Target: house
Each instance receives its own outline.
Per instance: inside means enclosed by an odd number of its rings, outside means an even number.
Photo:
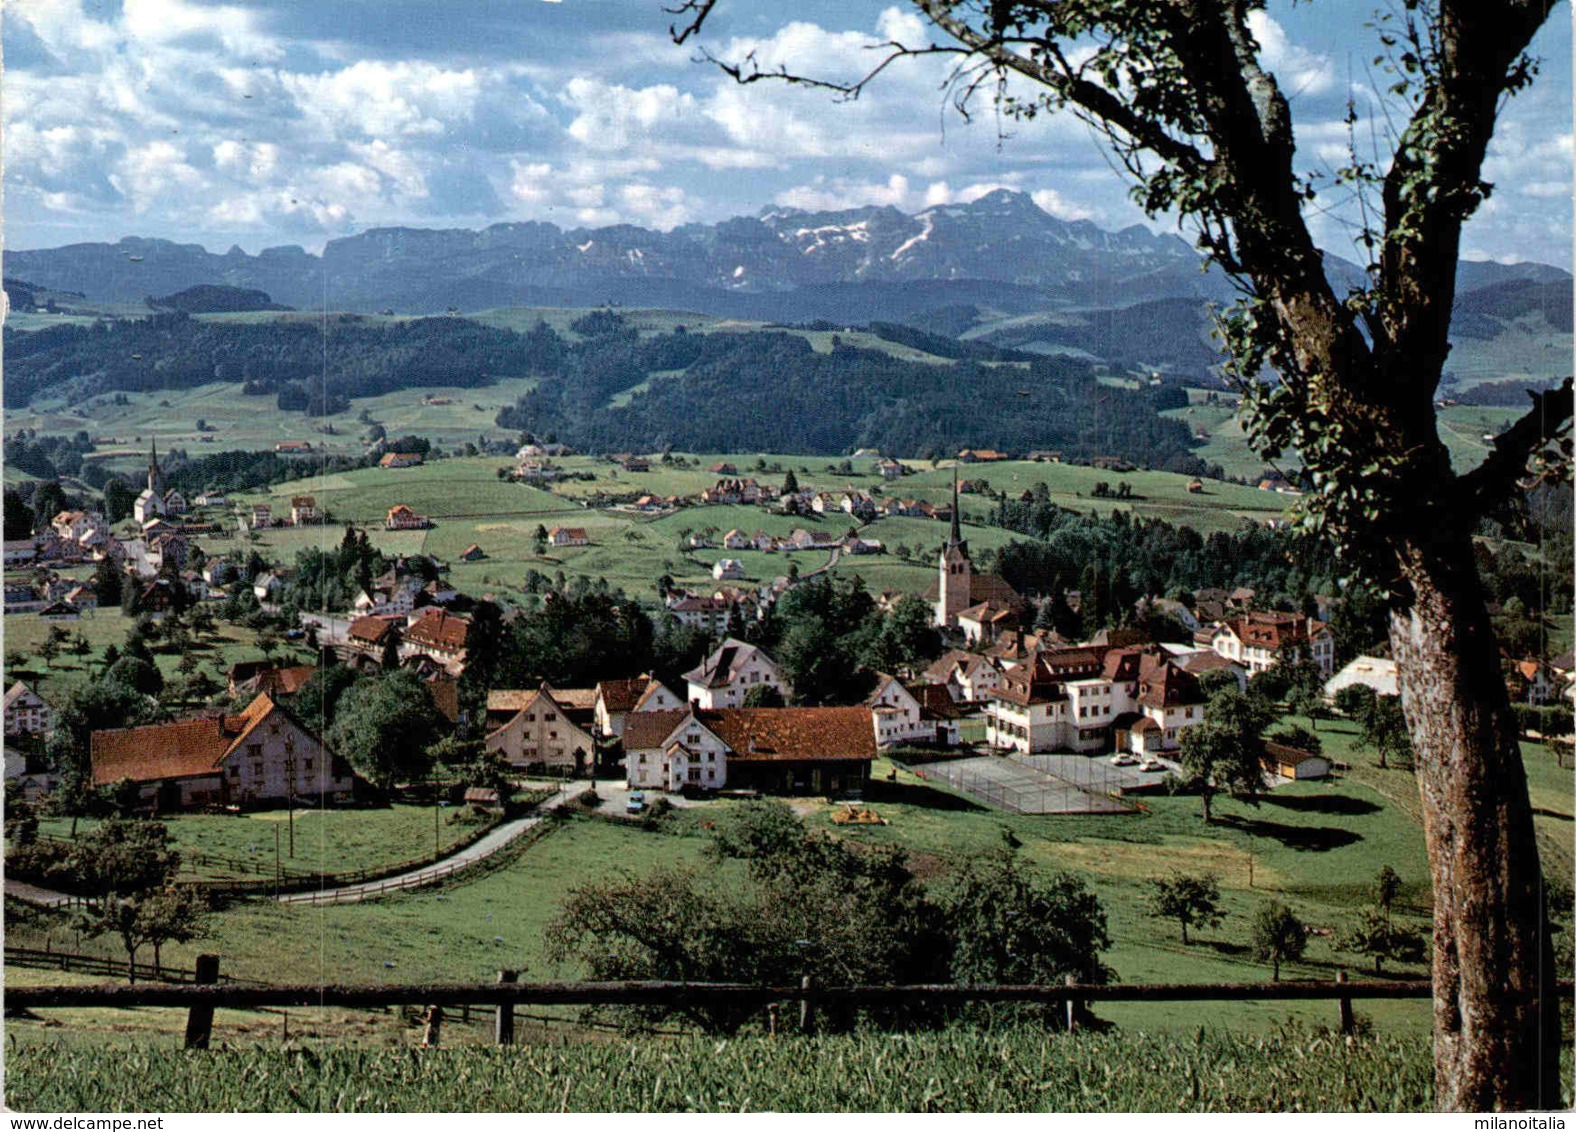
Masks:
[[[459,555],[460,561],[472,562],[481,560],[487,557],[485,553],[477,544],[472,544]]]
[[[725,558],[720,560],[713,566],[712,573],[713,577],[718,580],[740,580],[746,578],[745,567],[736,559]]]
[[[721,476],[738,476],[738,470],[733,464],[726,462],[720,462],[711,466],[708,470],[711,474]]]
[[[276,573],[268,572],[257,577],[253,585],[253,593],[259,602],[269,602],[284,583]]]
[[[346,647],[350,652],[380,659],[391,646],[397,647],[402,637],[401,629],[403,618],[396,616],[361,616],[351,621],[346,633]]]
[[[639,473],[650,472],[650,461],[644,456],[630,456],[623,460],[622,465],[624,471],[632,473]]]
[[[348,765],[326,748],[318,736],[266,694],[259,694],[239,716],[221,715],[182,722],[92,732],[90,743],[93,784],[106,787],[127,779],[139,786],[139,806],[158,812],[191,810],[211,805],[257,806],[297,801],[320,805],[352,801],[361,784]]]
[[[843,493],[839,496],[838,503],[839,508],[853,517],[860,520],[873,520],[877,514],[877,504],[869,492],[859,491]]]
[[[966,641],[973,646],[989,646],[1000,638],[1017,632],[1020,627],[1019,615],[1014,607],[991,601],[986,601],[958,612],[956,616],[956,627],[962,631]]]
[[[199,495],[195,500],[197,507],[223,507],[228,505],[228,499],[223,491],[209,491]]]
[[[53,709],[31,687],[18,680],[4,694],[4,737],[8,740],[35,737],[41,738],[53,729]]]
[[[1204,722],[1204,696],[1195,677],[1179,667],[1156,645],[1135,645],[1122,647],[1084,646],[1044,651],[1006,672],[985,720],[988,743],[1027,754],[1057,750],[1099,754],[1114,749],[1146,754],[1178,750],[1181,731]]]
[[[47,604],[38,611],[39,620],[48,621],[76,620],[80,618],[80,609],[63,600],[58,600]]]
[[[669,597],[666,602],[666,609],[680,623],[688,627],[715,633],[723,631],[727,625],[732,607],[728,602],[715,598],[687,595],[675,597]]]
[[[956,702],[977,702],[987,700],[1001,684],[1003,673],[1001,666],[990,657],[953,648],[927,667],[923,675],[925,682],[945,687]]]
[[[313,451],[311,442],[287,440],[277,442],[274,448],[275,453],[296,454]]]
[[[554,547],[569,547],[590,545],[590,541],[584,528],[572,528],[556,526],[548,532],[548,543]]]
[[[314,496],[293,496],[290,501],[291,509],[291,523],[298,526],[318,521],[320,516]]]
[[[400,657],[404,658],[420,653],[431,657],[456,675],[463,670],[470,626],[469,618],[440,608],[428,607],[415,612],[401,634]]]
[[[6,540],[3,545],[3,556],[4,566],[8,567],[23,566],[35,560],[38,554],[38,549],[34,539]]]
[[[878,674],[876,687],[866,701],[871,711],[873,729],[877,746],[910,745],[954,745],[957,740],[957,721],[961,715],[950,695],[943,686],[924,684],[906,685],[890,674]]]
[[[571,775],[589,769],[596,742],[589,732],[569,720],[548,685],[543,683],[539,689],[529,694],[504,724],[490,731],[485,738],[486,750],[500,754],[515,770],[525,772],[557,772]]]
[[[723,547],[730,550],[744,550],[753,548],[750,537],[737,529],[731,529],[723,537]]]
[[[681,707],[684,701],[653,676],[644,675],[632,679],[610,680],[598,682],[593,709],[595,733],[601,736],[622,737],[627,717],[632,712],[669,711]]]
[[[1009,456],[993,449],[963,449],[958,453],[957,458],[961,463],[993,462],[1009,459]]]
[[[317,666],[303,665],[280,667],[268,665],[252,673],[248,678],[236,684],[232,668],[230,692],[233,693],[265,693],[275,698],[293,695],[301,690],[318,671]]]
[[[662,790],[738,788],[790,794],[834,794],[864,789],[876,748],[869,709],[865,706],[818,708],[708,709],[693,707],[679,711],[645,713],[629,717],[624,735],[626,780],[631,787]]]
[[[749,689],[762,686],[776,689],[785,701],[791,696],[791,686],[776,663],[763,650],[729,636],[696,668],[685,674],[690,702],[702,708],[741,707]]]
[[[1392,659],[1367,656],[1358,656],[1325,682],[1324,691],[1326,698],[1333,700],[1337,693],[1348,687],[1362,685],[1370,687],[1376,695],[1399,696],[1398,676],[1396,663]]]
[[[405,453],[391,452],[385,454],[379,461],[379,466],[383,468],[403,468],[417,466],[423,464],[423,456],[419,453]]]
[[[1332,767],[1329,759],[1321,755],[1278,743],[1266,741],[1264,745],[1265,751],[1262,762],[1267,772],[1287,781],[1325,778],[1330,774]]]
[[[1310,658],[1327,678],[1333,672],[1334,638],[1325,624],[1300,614],[1249,611],[1243,615],[1222,621],[1210,635],[1209,645],[1217,654],[1243,664],[1252,675],[1265,671],[1281,657],[1293,662]],[[1232,601],[1244,591],[1233,592]]]
[[[390,508],[387,513],[385,523],[386,529],[392,530],[425,529],[431,525],[428,518],[418,514],[408,505],[398,504]]]
[[[273,519],[270,505],[263,503],[254,503],[251,507],[250,525],[251,529],[264,529],[273,526]]]
[[[1172,662],[1197,678],[1201,678],[1210,672],[1219,671],[1229,672],[1236,680],[1240,691],[1246,692],[1248,680],[1248,672],[1243,666],[1236,662],[1220,656],[1209,649],[1198,649],[1184,650],[1180,652],[1172,651],[1173,646],[1163,646],[1172,652]]]
[[[1532,706],[1543,706],[1553,702],[1557,698],[1560,682],[1556,674],[1548,664],[1536,657],[1514,662],[1512,666],[1511,681],[1513,695]]]
[[[80,610],[96,609],[98,605],[97,594],[91,585],[86,584],[74,586],[64,594],[64,599],[67,603]]]
[[[877,464],[877,469],[884,480],[892,480],[900,478],[907,473],[905,466],[896,460],[884,460]]]

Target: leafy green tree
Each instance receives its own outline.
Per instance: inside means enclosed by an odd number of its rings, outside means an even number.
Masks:
[[[1094,126],[1135,182],[1135,200],[1154,217],[1172,212],[1195,231],[1204,254],[1238,283],[1243,298],[1220,320],[1251,443],[1266,461],[1295,450],[1314,489],[1298,500],[1302,528],[1338,542],[1353,570],[1390,595],[1389,633],[1412,723],[1430,859],[1449,883],[1436,886],[1435,1038],[1436,1104],[1443,1110],[1532,1109],[1559,1105],[1558,1010],[1552,991],[1507,995],[1504,986],[1551,988],[1552,947],[1539,895],[1542,873],[1519,748],[1473,544],[1479,521],[1519,494],[1522,477],[1558,478],[1567,463],[1572,384],[1534,395],[1528,412],[1499,435],[1487,460],[1472,469],[1453,469],[1435,408],[1449,350],[1463,228],[1494,189],[1482,175],[1500,111],[1538,74],[1533,42],[1554,11],[1548,0],[1412,3],[1373,22],[1383,127],[1359,153],[1363,111],[1352,102],[1352,154],[1343,168],[1321,175],[1299,160],[1297,117],[1252,21],[1262,6],[1183,0],[1173,3],[915,0],[928,25],[919,42],[892,42],[860,79],[819,83],[850,98],[906,57],[948,50],[971,80],[961,96],[994,91],[1000,113],[1023,120],[1066,108]],[[1360,202],[1356,240],[1370,262],[1358,287],[1334,281],[1311,230],[1331,191]],[[788,64],[768,68],[752,55],[720,62],[739,81],[812,79]],[[720,0],[694,0],[672,33],[682,43],[698,37]]]
[[[1363,719],[1359,745],[1378,754],[1379,768],[1387,768],[1392,756],[1407,766],[1412,765],[1412,744],[1399,696],[1377,696],[1371,709]]]
[[[188,943],[207,936],[209,932],[210,910],[204,895],[193,886],[168,883],[143,897],[140,904],[141,936],[153,947],[155,971],[162,966],[162,946],[167,943]]]
[[[1192,875],[1178,873],[1168,878],[1156,878],[1152,880],[1151,915],[1157,918],[1175,920],[1179,924],[1184,945],[1188,944],[1190,925],[1217,927],[1226,913],[1221,906],[1218,879],[1214,874]]]
[[[158,667],[150,661],[130,654],[115,662],[104,675],[105,683],[119,684],[144,695],[156,696],[164,689],[164,681]]]
[[[1306,926],[1287,906],[1278,902],[1271,902],[1260,907],[1254,919],[1252,929],[1252,944],[1255,955],[1261,960],[1271,963],[1274,981],[1279,981],[1280,963],[1298,960],[1305,952],[1308,938]]]
[[[1253,802],[1262,788],[1264,747],[1260,733],[1270,715],[1258,701],[1230,687],[1216,692],[1205,707],[1205,722],[1182,731],[1180,758],[1187,784],[1201,795],[1205,823],[1212,823],[1212,801],[1217,794],[1226,793],[1241,800]]]
[[[333,720],[325,738],[329,747],[349,762],[363,778],[383,789],[424,776],[431,765],[427,752],[446,724],[426,685],[410,670],[399,670],[359,681],[341,694]]]
[[[1425,957],[1427,949],[1422,933],[1396,924],[1383,909],[1376,907],[1365,911],[1344,935],[1341,942],[1344,950],[1372,956],[1375,975],[1383,974],[1383,963],[1386,959],[1396,962],[1419,962]]]
[[[1402,890],[1402,879],[1390,865],[1383,865],[1380,870],[1375,882],[1374,894],[1376,905],[1388,922],[1394,905]]]
[[[1335,694],[1334,705],[1341,714],[1353,720],[1361,721],[1373,708],[1376,697],[1374,689],[1365,684],[1353,684],[1342,688]]]

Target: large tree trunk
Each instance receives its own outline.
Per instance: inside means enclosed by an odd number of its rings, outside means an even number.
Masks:
[[[1403,706],[1414,745],[1434,897],[1433,979],[1436,1106],[1449,1112],[1555,1108],[1559,1102],[1559,1026],[1551,940],[1547,931],[1541,871],[1519,743],[1467,530],[1411,542],[1400,549],[1401,565],[1412,592],[1410,605],[1391,614],[1390,637],[1399,672]]]

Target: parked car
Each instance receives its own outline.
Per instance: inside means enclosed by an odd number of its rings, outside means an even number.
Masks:
[[[641,792],[634,792],[629,795],[626,804],[626,812],[632,814],[637,814],[643,812],[646,807],[645,795]]]
[[[1168,769],[1164,763],[1157,759],[1153,758],[1145,758],[1140,765],[1141,770],[1147,772],[1161,772]]]
[[[1137,757],[1129,753],[1121,752],[1112,757],[1111,764],[1118,766],[1131,766],[1138,765],[1140,761]]]

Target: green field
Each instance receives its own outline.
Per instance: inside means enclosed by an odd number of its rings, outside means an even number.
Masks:
[[[116,606],[89,611],[76,621],[48,622],[33,614],[9,614],[4,617],[4,651],[9,655],[15,653],[24,662],[8,673],[8,678],[26,679],[47,699],[57,698],[100,673],[103,651],[110,643],[122,647],[133,622]],[[215,633],[196,643],[191,650],[209,676],[223,684],[229,667],[242,660],[262,660],[262,654],[255,646],[256,634],[250,629],[216,620]],[[64,652],[48,665],[37,655],[37,649],[55,625],[88,641],[90,653],[80,658]],[[153,646],[154,659],[166,679],[174,678],[181,656]],[[309,660],[307,651],[282,642],[273,654],[281,665]]]
[[[1307,1031],[1258,1038],[1205,1033],[1187,1040],[1123,1032],[1065,1037],[1030,1027],[991,1033],[954,1030],[934,1034],[540,1043],[503,1050],[372,1051],[363,1049],[218,1051],[193,1057],[170,1049],[104,1050],[41,1042],[20,1043],[9,1051],[5,1100],[13,1110],[58,1112],[317,1111],[595,1111],[1018,1112],[1099,1111],[1423,1111],[1431,1106],[1432,1063],[1427,1040],[1388,1036],[1352,1041]]]
[[[476,827],[447,821],[456,811],[443,807],[436,822],[431,806],[396,805],[384,808],[332,809],[297,809],[293,815],[295,853],[291,856],[289,827],[292,815],[284,810],[257,811],[241,815],[186,815],[164,819],[173,841],[188,860],[183,863],[192,875],[207,878],[248,877],[254,870],[233,871],[218,861],[190,861],[199,854],[237,860],[271,873],[276,863],[286,870],[334,873],[382,868],[410,860],[429,858],[471,835]],[[70,819],[46,819],[40,823],[40,832],[68,837],[73,824]],[[87,835],[97,823],[90,818],[78,822],[78,836]]]

